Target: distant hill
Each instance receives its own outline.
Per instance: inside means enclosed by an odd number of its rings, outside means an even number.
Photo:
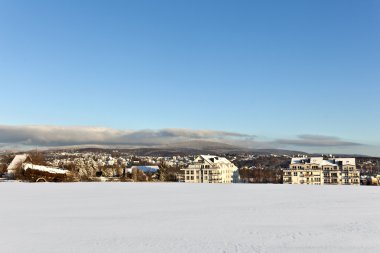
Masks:
[[[234,145],[212,141],[193,140],[184,142],[161,145],[150,147],[140,147],[116,146],[108,146],[92,145],[58,148],[52,149],[57,151],[76,150],[83,152],[103,152],[111,150],[117,150],[121,152],[129,153],[142,156],[163,156],[186,155],[211,154],[239,154],[244,153],[256,155],[267,155],[271,154],[280,155],[287,155],[291,156],[296,155],[307,155],[307,153],[299,151],[276,149],[251,149]]]
[[[259,154],[266,154],[283,155],[293,156],[300,155],[310,155],[309,153],[301,151],[288,150],[282,149],[252,149],[251,148],[250,153]]]
[[[192,140],[178,143],[169,143],[164,145],[160,145],[147,147],[135,147],[127,145],[93,145],[95,144],[47,148],[40,148],[39,151],[75,151],[75,150],[83,152],[108,152],[111,150],[143,156],[163,156],[186,155],[211,154],[215,155],[232,154],[241,154],[243,153],[255,155],[271,155],[269,154],[295,156],[299,155],[316,156],[321,156],[322,153],[309,153],[301,151],[278,149],[252,149],[215,141]],[[369,156],[358,154],[332,154],[337,157],[372,157]],[[4,151],[4,153],[24,153],[20,151],[9,152]]]
[[[209,141],[195,140],[191,140],[193,141],[189,141],[178,143],[169,144],[158,146],[158,148],[163,149],[171,149],[169,150],[177,149],[181,149],[200,150],[204,150],[221,153],[227,152],[231,152],[235,151],[237,152],[248,151],[250,150],[246,148],[219,142]]]

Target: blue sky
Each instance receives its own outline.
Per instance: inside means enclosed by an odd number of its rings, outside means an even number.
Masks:
[[[2,0],[0,4],[0,85],[1,89],[0,108],[0,125],[8,127],[38,125],[61,126],[93,126],[119,130],[144,130],[177,129],[208,130],[238,133],[254,137],[257,143],[284,140],[293,140],[290,145],[274,146],[281,148],[293,148],[315,151],[357,152],[380,155],[380,99],[380,1],[374,1],[14,1]],[[363,145],[312,145],[298,145],[293,142],[302,136],[320,136]]]

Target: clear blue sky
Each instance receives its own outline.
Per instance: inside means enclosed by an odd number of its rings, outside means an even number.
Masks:
[[[374,145],[380,145],[380,1],[321,1],[98,1],[28,1],[2,0],[0,4],[0,125],[59,125],[100,126],[121,129],[150,129],[173,128],[210,129],[258,135],[260,139],[290,138],[303,134],[335,136],[345,140]]]

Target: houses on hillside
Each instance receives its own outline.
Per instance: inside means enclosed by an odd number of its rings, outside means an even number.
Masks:
[[[225,154],[226,158],[215,155],[191,155],[163,157],[128,155],[121,153],[97,153],[91,152],[77,153],[52,153],[45,153],[43,159],[35,154],[19,154],[15,156],[9,155],[0,157],[0,177],[4,181],[11,179],[34,182],[39,179],[43,181],[86,181],[159,182],[214,183],[272,183],[320,185],[324,184],[347,185],[380,185],[380,160],[373,159],[370,164],[361,158],[307,157],[283,157],[279,158],[272,156],[253,156],[245,154],[235,155]]]
[[[235,165],[225,158],[223,157],[208,155],[201,155],[196,157],[194,161],[186,168],[182,169],[185,173],[184,178],[186,183],[237,183],[239,180],[238,169]]]
[[[288,169],[283,169],[283,184],[312,184],[316,185],[327,184],[352,185],[360,185],[360,172],[357,170],[355,158],[330,158],[326,159],[322,157],[299,157],[295,158],[292,158]]]
[[[366,175],[361,176],[361,184],[363,185],[367,185],[380,186],[380,174],[372,176]]]

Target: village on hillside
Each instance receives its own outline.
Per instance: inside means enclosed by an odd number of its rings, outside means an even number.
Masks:
[[[196,183],[260,183],[283,184],[311,184],[315,185],[328,184],[365,185],[380,185],[380,159],[367,157],[335,157],[331,155],[315,157],[309,157],[302,154],[293,156],[274,154],[226,154],[208,155],[200,154],[164,156],[148,155],[137,155],[125,151],[104,149],[96,150],[88,150],[47,151],[34,151],[23,153],[4,153],[0,155],[0,181],[49,182],[173,182]]]

